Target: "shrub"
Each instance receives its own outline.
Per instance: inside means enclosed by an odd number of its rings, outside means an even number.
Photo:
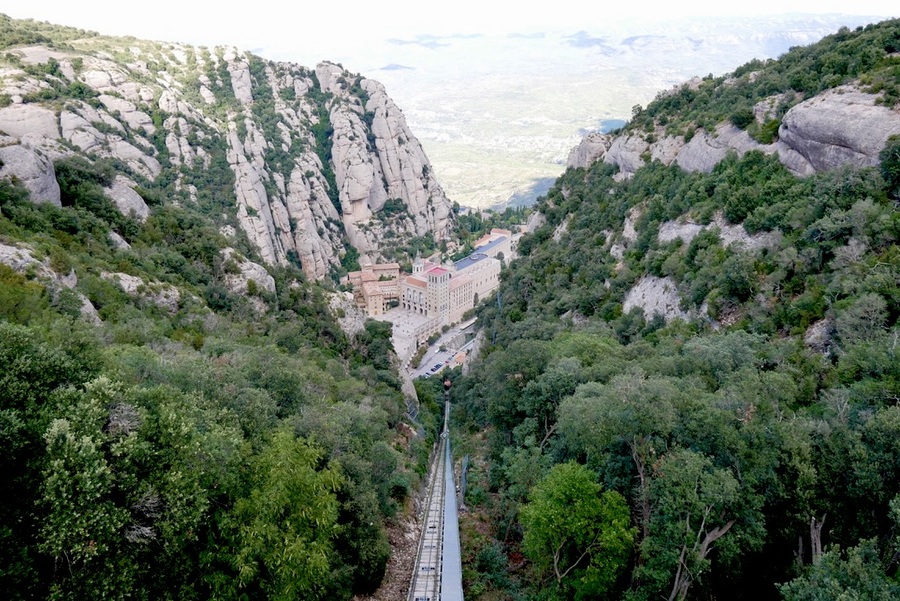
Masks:
[[[770,144],[774,142],[777,137],[778,131],[781,123],[781,119],[769,119],[754,132],[753,137],[756,141],[762,144]]]
[[[749,109],[741,109],[731,114],[729,118],[732,124],[742,130],[746,129],[749,125],[755,121],[755,117],[753,111]]]
[[[880,172],[885,182],[887,193],[895,198],[900,198],[900,135],[891,135],[879,155],[880,163]]]

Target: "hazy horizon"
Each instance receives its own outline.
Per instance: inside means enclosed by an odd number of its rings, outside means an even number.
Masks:
[[[467,206],[487,207],[508,201],[527,202],[563,171],[565,158],[586,131],[597,130],[603,120],[629,118],[633,104],[646,104],[659,92],[697,75],[720,75],[753,58],[777,57],[791,46],[811,43],[839,28],[883,20],[892,10],[886,2],[863,0],[848,8],[840,2],[795,0],[756,3],[754,15],[739,15],[735,7],[716,7],[717,15],[698,14],[706,4],[681,4],[675,13],[669,4],[641,3],[642,15],[630,14],[623,7],[587,15],[571,0],[558,1],[548,13],[526,8],[502,14],[468,0],[433,17],[408,0],[388,0],[373,7],[350,2],[336,17],[321,6],[272,8],[270,0],[259,0],[253,12],[211,10],[164,0],[139,19],[126,21],[111,2],[95,2],[86,10],[53,1],[0,10],[15,18],[33,18],[114,35],[130,35],[151,40],[202,45],[232,45],[272,60],[288,61],[311,67],[324,60],[340,63],[349,70],[382,82],[405,116],[432,163],[438,179],[451,199]]]

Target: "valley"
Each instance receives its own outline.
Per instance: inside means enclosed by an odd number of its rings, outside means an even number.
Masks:
[[[8,599],[388,599],[409,593],[416,534],[430,529],[423,502],[446,496],[445,520],[459,504],[459,578],[468,601],[683,600],[893,599],[900,597],[900,354],[900,20],[824,30],[831,21],[686,21],[681,33],[610,28],[609,33],[537,31],[506,46],[486,34],[391,38],[402,59],[374,45],[366,58],[395,80],[385,83],[328,60],[309,67],[232,47],[146,41],[0,15],[0,433],[7,477],[0,483],[0,592]],[[732,61],[731,47],[778,53],[785,42],[795,46],[775,60]],[[436,551],[422,538],[426,596],[434,593]],[[415,74],[428,84],[403,102],[392,97]],[[529,207],[483,212],[464,205],[502,205],[511,199]]]
[[[338,60],[355,66],[383,83],[402,108],[435,167],[436,173],[450,198],[461,205],[482,208],[532,203],[565,168],[568,154],[586,132],[600,130],[604,121],[630,119],[635,104],[646,105],[659,93],[698,75],[722,74],[751,59],[775,58],[793,46],[812,43],[838,28],[868,22],[865,17],[833,16],[820,17],[687,19],[655,23],[611,20],[584,31],[532,31],[518,35],[441,36],[371,43],[360,55],[336,49]],[[384,68],[393,64],[404,68]]]

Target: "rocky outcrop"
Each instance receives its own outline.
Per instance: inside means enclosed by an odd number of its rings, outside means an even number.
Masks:
[[[332,156],[340,200],[343,222],[352,243],[361,253],[377,260],[379,247],[388,228],[403,239],[428,235],[438,240],[448,240],[451,235],[451,204],[433,175],[433,170],[421,146],[412,134],[401,111],[387,95],[382,85],[374,80],[361,79],[358,84],[364,93],[359,102],[351,101],[334,105],[330,113],[330,120],[334,130]],[[337,94],[347,95],[346,72],[339,67],[326,63],[317,67],[316,74],[322,88]],[[406,207],[405,214],[387,221],[377,215],[391,199],[399,199]]]
[[[637,235],[636,225],[643,213],[645,207],[644,204],[639,204],[631,208],[627,214],[624,222],[622,236],[629,245],[637,239]]]
[[[0,110],[0,132],[16,138],[21,138],[28,134],[35,134],[52,139],[59,138],[59,128],[56,116],[52,110],[34,104],[14,104]]]
[[[646,142],[642,136],[634,135],[623,135],[615,138],[610,145],[609,149],[605,154],[602,160],[606,163],[618,165],[621,175],[625,177],[632,175],[642,166],[646,163],[644,156],[649,153],[650,148],[650,144]]]
[[[101,277],[118,285],[125,293],[134,298],[145,300],[150,303],[173,314],[178,311],[181,294],[179,290],[173,286],[158,282],[148,283],[138,277],[123,273],[107,272],[102,272]]]
[[[96,309],[84,295],[75,290],[78,280],[74,272],[65,275],[59,274],[52,270],[47,259],[41,261],[34,257],[32,249],[25,246],[16,246],[0,243],[0,264],[4,264],[20,274],[26,274],[29,278],[33,278],[43,286],[54,300],[58,299],[60,294],[64,290],[71,290],[80,305],[80,312],[83,319],[94,324],[100,324],[101,320]]]
[[[788,95],[783,93],[771,96],[755,104],[753,110],[755,120],[759,123],[764,123],[769,120],[778,118],[778,111],[779,107],[788,101]]]
[[[677,319],[689,320],[690,314],[680,308],[681,299],[678,293],[675,281],[668,277],[662,278],[646,275],[626,294],[623,304],[623,312],[628,313],[634,308],[640,308],[648,319],[655,315],[661,315],[667,322]]]
[[[98,99],[110,114],[116,115],[132,130],[138,131],[142,130],[145,134],[152,135],[155,133],[156,129],[150,116],[144,112],[137,109],[136,105],[131,101],[105,94],[100,94]]]
[[[680,240],[685,244],[689,244],[696,236],[706,228],[706,226],[696,223],[689,219],[679,219],[661,224],[658,231],[658,239],[660,243],[667,243],[676,240]]]
[[[611,144],[611,136],[596,132],[591,132],[584,137],[578,145],[570,151],[567,160],[567,167],[576,168],[586,168],[596,161],[603,159]]]
[[[247,259],[230,247],[222,250],[222,255],[226,265],[225,285],[234,293],[245,295],[251,292],[250,288],[254,287],[258,290],[274,294],[276,290],[275,280],[263,266]]]
[[[719,123],[713,132],[698,130],[687,143],[682,136],[669,136],[660,128],[650,137],[634,134],[624,134],[614,138],[600,134],[589,134],[570,154],[569,167],[585,167],[594,161],[600,160],[619,167],[618,179],[628,178],[648,160],[657,160],[667,165],[674,163],[688,171],[709,173],[730,151],[742,155],[751,150],[758,150],[768,154],[777,153],[780,161],[795,174],[802,176],[847,165],[859,167],[877,166],[879,154],[889,136],[900,133],[900,111],[875,104],[876,95],[866,93],[853,86],[841,86],[794,105],[785,115],[778,131],[778,140],[771,144],[761,144],[729,122]],[[784,95],[775,95],[755,104],[754,115],[760,124],[774,117],[776,109],[784,100]]]
[[[0,147],[0,178],[15,178],[28,189],[31,199],[37,203],[48,203],[57,206],[61,206],[60,189],[55,176],[53,165],[49,158],[42,152],[14,142],[12,145]]]
[[[658,233],[658,242],[665,243],[678,239],[686,244],[690,243],[696,235],[707,229],[715,228],[718,232],[722,245],[726,247],[734,245],[745,251],[753,251],[765,248],[777,248],[780,241],[780,233],[776,231],[770,232],[763,232],[752,235],[748,234],[742,225],[731,225],[726,221],[722,212],[717,212],[712,222],[705,225],[697,223],[686,217],[661,224]]]
[[[825,171],[847,164],[859,167],[877,166],[878,156],[890,135],[900,134],[900,112],[875,104],[875,96],[849,86],[842,86],[805,101],[793,107],[785,116],[779,129],[779,140],[802,156],[813,171]]]
[[[7,244],[0,243],[0,263],[4,264],[18,273],[28,273],[39,279],[58,279],[58,275],[54,272],[43,262],[38,260],[33,256],[32,249],[25,247],[12,246]]]
[[[804,342],[808,348],[821,354],[828,354],[833,343],[834,329],[833,319],[825,318],[810,325],[804,335]]]
[[[769,153],[774,152],[774,147],[761,145],[750,137],[746,132],[736,127],[729,122],[723,122],[718,125],[712,134],[702,131],[698,132],[688,143],[679,148],[675,156],[675,162],[684,169],[688,171],[709,173],[726,155],[730,151],[735,151],[741,156],[750,150],[759,149]]]
[[[552,235],[552,239],[556,242],[560,242],[563,236],[568,232],[571,219],[571,213],[556,227]]]
[[[118,250],[127,250],[131,248],[131,245],[120,235],[114,231],[110,231],[109,236],[109,240],[113,247]]]
[[[546,216],[542,212],[538,211],[534,211],[528,218],[526,225],[526,232],[533,232],[544,225],[547,221]]]
[[[118,209],[123,215],[132,217],[142,222],[146,220],[150,213],[149,207],[140,195],[133,189],[136,184],[124,177],[120,176],[116,176],[111,186],[104,189],[105,194],[112,200]]]
[[[328,295],[328,301],[330,310],[341,328],[349,337],[353,337],[364,330],[365,324],[367,317],[364,311],[359,308],[356,303],[351,292],[335,292]],[[400,372],[404,373],[405,369]]]
[[[451,238],[452,209],[421,147],[408,128],[404,116],[379,83],[350,73],[338,65],[323,62],[313,71],[294,64],[268,62],[234,48],[200,49],[178,44],[158,44],[105,38],[101,45],[91,38],[76,43],[78,50],[50,49],[39,45],[8,49],[25,65],[44,65],[56,60],[54,69],[0,68],[0,93],[11,100],[0,112],[0,159],[4,162],[0,176],[15,177],[27,186],[33,200],[59,203],[59,190],[53,177],[52,160],[71,154],[110,159],[111,164],[126,166],[106,192],[123,213],[145,220],[150,211],[135,190],[136,182],[145,187],[161,181],[174,203],[212,202],[222,207],[219,226],[244,231],[266,265],[299,264],[310,279],[324,278],[340,265],[348,244],[373,261],[385,258],[387,240],[401,248],[413,237]],[[324,126],[333,131],[328,145],[313,129]]]

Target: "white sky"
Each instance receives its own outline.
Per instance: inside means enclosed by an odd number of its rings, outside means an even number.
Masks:
[[[475,33],[488,34],[522,33],[560,29],[579,31],[615,18],[664,19],[680,16],[729,16],[745,14],[763,15],[789,13],[836,13],[891,17],[900,15],[897,0],[757,0],[724,2],[712,0],[629,0],[611,3],[601,9],[599,0],[519,0],[515,3],[486,0],[453,0],[449,2],[431,2],[427,0],[346,0],[334,2],[319,0],[292,3],[288,0],[251,0],[247,2],[198,2],[190,0],[152,0],[148,2],[93,0],[78,2],[71,0],[0,0],[0,12],[15,18],[28,18],[84,28],[111,35],[132,35],[140,38],[211,46],[225,44],[248,50],[273,49],[284,58],[290,58],[296,48],[296,57],[326,59],[337,49],[395,37],[409,38],[422,34],[442,35]],[[585,5],[594,7],[592,14],[585,10]]]

